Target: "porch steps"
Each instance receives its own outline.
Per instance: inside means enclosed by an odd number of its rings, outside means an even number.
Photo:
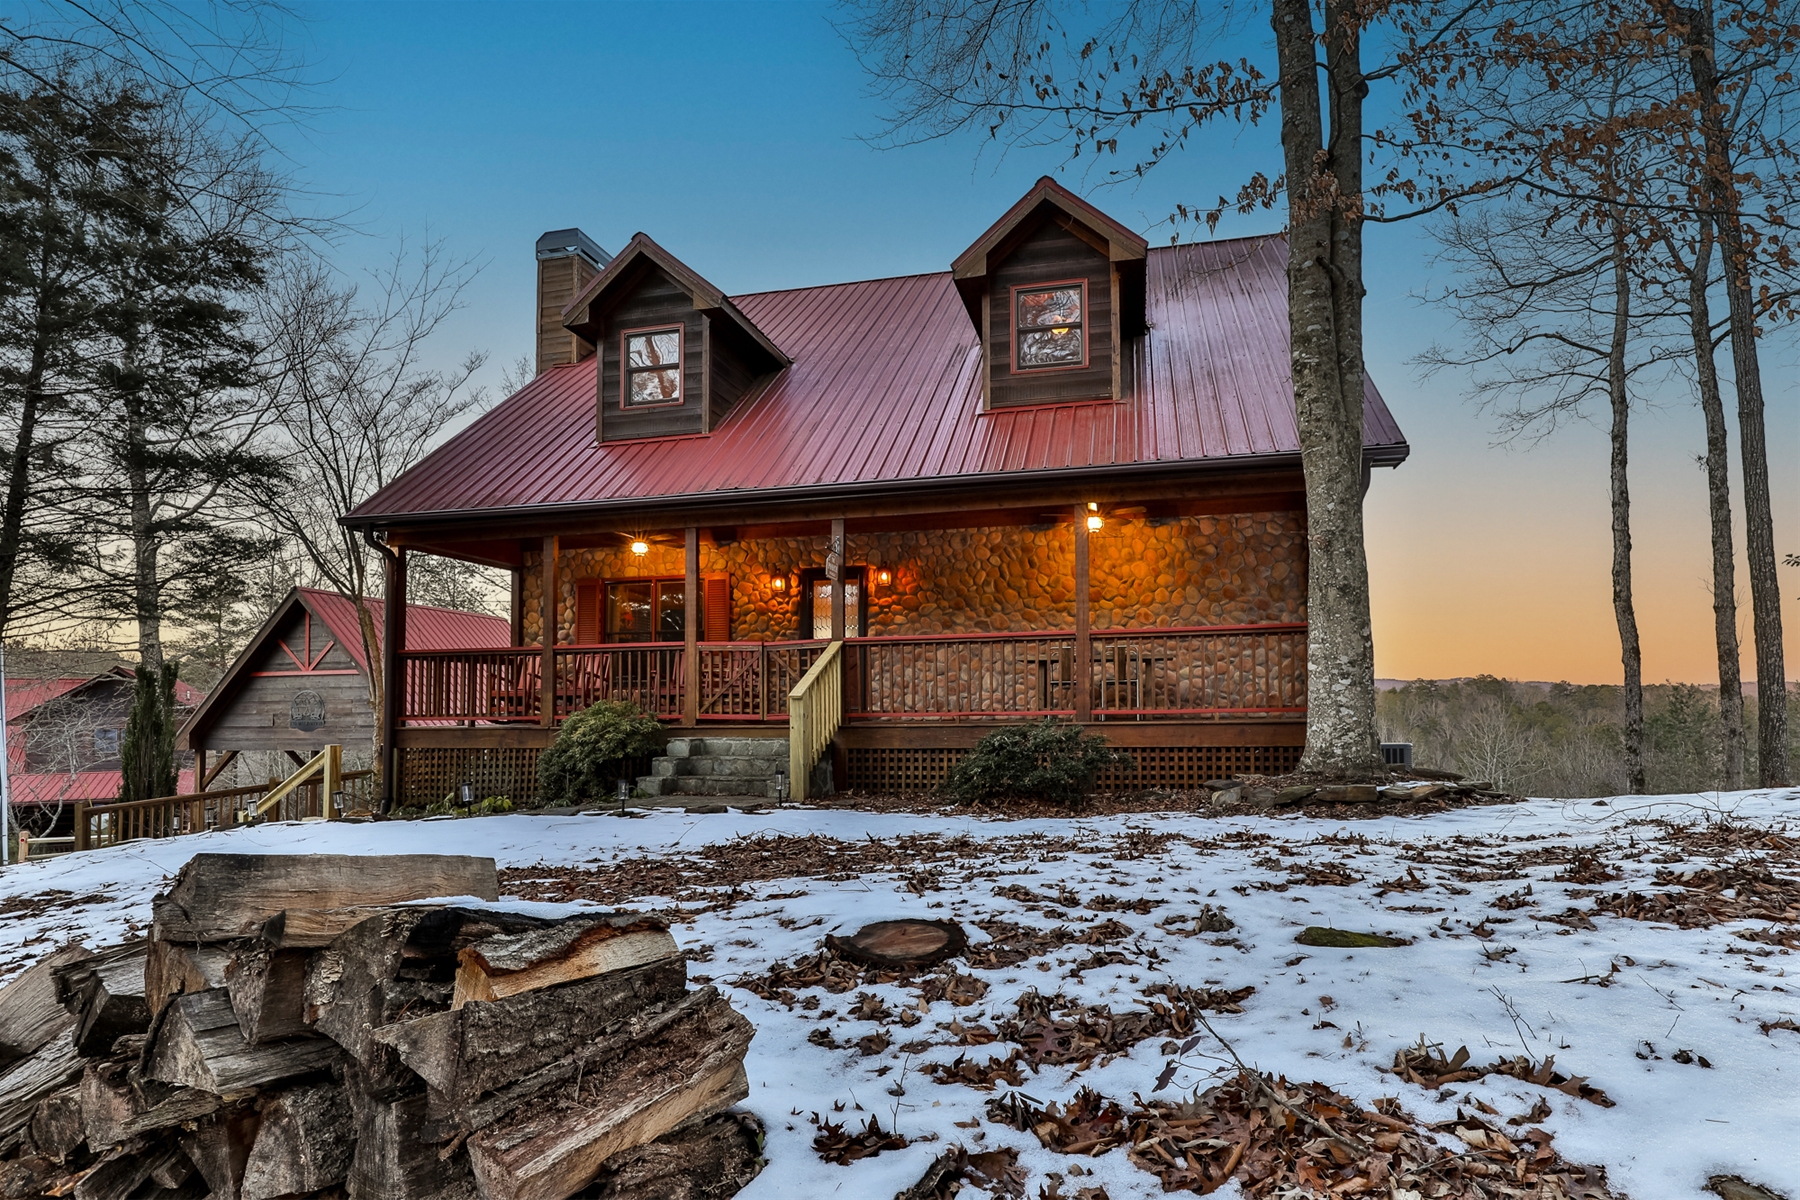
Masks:
[[[693,795],[777,798],[774,776],[788,770],[789,751],[787,738],[686,737],[670,739],[665,748],[665,754],[652,760],[650,775],[638,777],[637,790],[651,796]]]

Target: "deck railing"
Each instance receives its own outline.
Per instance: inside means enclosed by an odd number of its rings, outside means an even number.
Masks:
[[[853,638],[843,643],[844,710],[848,720],[1021,719],[1079,712],[1078,691],[1086,680],[1087,706],[1098,719],[1299,714],[1306,710],[1305,624],[1252,625],[1091,630],[1088,669],[1080,669],[1073,630]],[[403,655],[403,720],[411,724],[538,722],[541,713],[541,649],[408,652]],[[555,648],[557,721],[601,699],[629,701],[666,720],[682,718],[687,684],[683,643],[662,642]],[[787,721],[790,692],[825,653],[825,641],[699,643],[697,715],[702,722]]]
[[[1282,625],[1154,629],[1094,630],[1091,635],[1095,659],[1092,678],[1093,712],[1098,716],[1145,717],[1184,714],[1230,715],[1303,714],[1306,704],[1306,624]]]
[[[83,850],[136,840],[169,837],[231,827],[249,821],[268,793],[280,787],[281,780],[266,784],[134,801],[93,804],[76,802],[73,850]],[[263,819],[273,821],[334,816],[321,780],[292,788]],[[374,807],[374,772],[364,770],[342,774],[342,812]]]
[[[824,641],[772,642],[700,643],[700,697],[697,714],[701,720],[755,721],[786,720],[790,693],[830,643]]]
[[[536,647],[478,650],[409,651],[400,655],[405,719],[415,723],[468,722],[537,722],[540,711],[542,651]]]

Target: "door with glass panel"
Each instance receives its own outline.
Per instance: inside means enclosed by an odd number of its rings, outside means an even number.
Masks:
[[[807,614],[803,623],[803,635],[819,640],[829,640],[831,636],[833,591],[836,584],[819,572],[808,571],[806,575]],[[859,569],[846,570],[842,584],[844,591],[846,637],[864,636],[866,623],[863,600],[864,594],[863,572]]]

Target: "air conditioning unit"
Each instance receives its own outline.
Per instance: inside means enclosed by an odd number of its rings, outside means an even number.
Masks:
[[[1401,767],[1410,768],[1413,764],[1413,743],[1381,743],[1381,750],[1384,764],[1391,767]]]

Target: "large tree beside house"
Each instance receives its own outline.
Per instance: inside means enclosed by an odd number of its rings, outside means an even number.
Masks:
[[[1039,181],[941,273],[730,296],[658,240],[639,232],[612,254],[575,229],[539,242],[538,376],[348,514],[345,528],[377,539],[396,557],[385,611],[383,744],[392,756],[394,798],[435,798],[471,772],[513,772],[519,784],[564,717],[596,699],[630,700],[710,746],[787,737],[793,786],[806,786],[821,752],[838,787],[932,787],[986,730],[1048,715],[1080,722],[1130,751],[1134,765],[1102,786],[1189,785],[1234,772],[1294,770],[1307,742],[1310,610],[1319,522],[1308,493],[1288,313],[1289,243],[1279,236],[1160,247],[1048,178]],[[501,650],[415,649],[401,603],[414,562],[447,556],[512,573],[511,645]],[[1398,466],[1408,447],[1377,391],[1358,371],[1358,498],[1364,466]],[[713,787],[699,764],[640,785],[688,792]]]

